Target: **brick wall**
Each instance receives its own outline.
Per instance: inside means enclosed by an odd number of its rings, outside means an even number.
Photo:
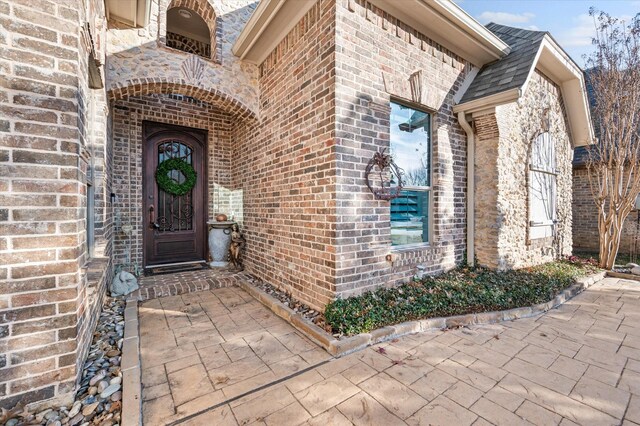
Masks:
[[[101,302],[98,289],[104,290],[104,282],[88,282],[85,266],[89,266],[86,250],[86,194],[87,170],[103,160],[94,156],[94,135],[101,135],[100,145],[106,150],[103,122],[93,123],[90,106],[104,102],[104,94],[96,94],[88,89],[87,61],[92,41],[82,28],[87,20],[84,10],[69,7],[69,2],[29,1],[2,2],[0,6],[0,20],[3,29],[0,33],[0,106],[0,140],[0,406],[7,407],[42,400],[70,400],[91,332],[96,308]],[[110,218],[102,197],[108,189],[108,180],[103,174],[100,191],[95,192],[99,202],[101,234],[108,236]],[[108,254],[110,247],[105,243],[102,250]]]
[[[232,122],[237,121],[230,115],[202,101],[180,95],[170,95],[159,94],[137,97],[130,97],[116,101],[112,107],[113,125],[113,189],[116,195],[115,210],[114,245],[114,263],[124,265],[137,264],[139,268],[143,266],[142,218],[147,216],[142,209],[142,122],[146,120],[207,130],[208,134],[208,216],[211,220],[216,213],[224,213],[230,216],[242,210],[232,204],[231,169],[231,130]],[[130,235],[124,234],[123,225],[131,225],[133,230]]]
[[[323,307],[333,296],[335,259],[334,248],[335,222],[334,87],[334,56],[335,6],[332,0],[319,0],[267,58],[260,68],[260,126],[237,123],[233,127],[234,154],[232,170],[237,187],[242,190],[244,205],[243,217],[247,240],[245,263],[247,270],[274,284],[289,289],[296,296],[319,308]]]
[[[337,4],[336,97],[336,153],[337,157],[336,218],[336,295],[345,296],[410,279],[420,265],[426,273],[437,273],[450,268],[462,260],[465,250],[466,136],[452,111],[454,96],[472,65],[409,26],[363,0],[339,0]],[[389,127],[390,101],[392,97],[412,103],[431,112],[433,121],[432,129],[432,242],[427,246],[415,249],[391,249],[389,202],[376,200],[365,185],[364,172],[367,163],[376,151],[389,147]],[[409,81],[412,75],[416,76],[421,95],[412,92]],[[393,262],[387,262],[384,257],[393,251]]]
[[[584,251],[597,253],[599,250],[599,238],[597,209],[593,200],[589,182],[588,173],[586,167],[573,168],[573,202],[572,206],[573,216],[573,245],[574,251]],[[620,245],[619,252],[624,254],[637,253],[640,249],[640,227],[638,219],[640,213],[636,210],[633,210],[624,222]]]
[[[475,227],[474,231],[475,243],[475,255],[480,265],[495,265],[500,237],[499,231],[502,221],[502,217],[498,209],[498,191],[497,193],[499,146],[499,127],[495,113],[480,115],[474,119],[474,126],[476,134],[475,147],[475,188],[476,192],[475,203]]]

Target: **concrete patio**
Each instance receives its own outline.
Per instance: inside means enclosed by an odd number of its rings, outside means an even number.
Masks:
[[[253,424],[282,425],[362,425],[381,424],[440,425],[531,424],[640,425],[640,283],[606,278],[572,300],[542,316],[495,325],[410,335],[336,360],[237,287],[222,288],[147,301],[140,308],[144,425],[222,425]]]

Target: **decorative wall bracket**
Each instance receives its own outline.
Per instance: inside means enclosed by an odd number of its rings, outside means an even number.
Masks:
[[[400,196],[404,185],[402,177],[405,172],[395,164],[391,155],[385,153],[386,149],[375,153],[373,157],[368,163],[365,170],[365,177],[367,186],[374,195],[376,199],[383,200],[391,200]]]

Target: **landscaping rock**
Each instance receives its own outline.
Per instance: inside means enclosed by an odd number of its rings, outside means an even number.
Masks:
[[[640,275],[640,266],[636,266],[632,267],[630,272],[635,275]]]
[[[96,409],[100,403],[99,402],[95,402],[91,404],[86,406],[82,409],[82,415],[86,417],[92,414]]]
[[[69,414],[68,416],[73,418],[74,417],[79,413],[82,406],[82,403],[79,401],[75,401],[73,405],[71,411],[70,409]]]
[[[120,366],[122,345],[124,333],[124,317],[125,301],[118,299],[107,299],[98,320],[91,347],[89,349],[87,359],[84,365],[79,388],[72,406],[64,406],[53,409],[49,408],[38,413],[20,412],[6,422],[5,426],[37,425],[48,426],[110,426],[119,425],[121,416],[122,382],[122,375]]]
[[[315,310],[292,297],[290,293],[279,289],[272,285],[261,280],[253,278],[252,284],[267,294],[277,299],[283,304],[291,309],[296,313],[298,313],[323,329],[329,331],[323,314]]]
[[[121,388],[121,384],[113,384],[109,386],[100,394],[100,398],[105,399],[110,397],[113,393],[117,391]]]

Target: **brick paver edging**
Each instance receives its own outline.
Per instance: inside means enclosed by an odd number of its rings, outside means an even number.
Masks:
[[[384,327],[365,333],[343,338],[337,339],[312,322],[283,304],[277,299],[267,294],[244,279],[239,282],[240,287],[262,303],[277,315],[284,319],[328,351],[332,356],[339,357],[364,349],[368,346],[418,332],[438,330],[477,324],[490,324],[535,316],[546,312],[564,303],[605,277],[606,271],[578,278],[574,284],[562,292],[549,302],[527,307],[516,308],[508,310],[469,314],[447,317],[442,317],[411,321]]]
[[[123,376],[123,385],[121,426],[142,426],[142,398],[140,348],[138,312],[138,301],[131,297],[127,299],[126,306],[124,313],[124,337],[122,349],[121,369]]]

